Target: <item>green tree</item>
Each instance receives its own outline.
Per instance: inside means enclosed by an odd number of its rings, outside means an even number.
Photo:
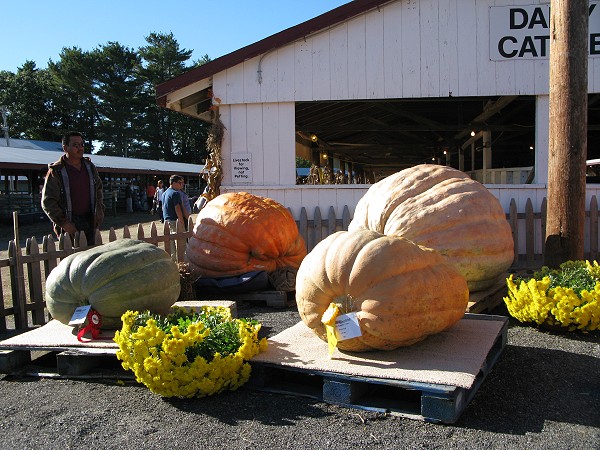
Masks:
[[[79,47],[63,48],[60,54],[60,60],[56,62],[50,61],[48,67],[53,81],[55,98],[55,106],[57,110],[59,129],[61,134],[69,130],[77,130],[83,133],[89,146],[96,140],[96,126],[99,120],[99,106],[96,91],[94,71],[95,73],[97,54],[81,50]]]
[[[144,88],[142,94],[147,100],[144,116],[147,125],[146,130],[147,156],[152,159],[177,160],[192,163],[199,163],[206,154],[205,146],[207,126],[203,122],[186,117],[178,113],[161,108],[156,103],[155,86],[182,73],[188,69],[185,64],[190,58],[193,51],[181,49],[173,34],[152,33],[145,38],[149,45],[140,48],[139,52],[143,65],[140,74],[144,82]],[[205,56],[204,63],[209,58]]]
[[[102,142],[99,152],[101,154],[129,157],[137,157],[143,138],[139,119],[142,113],[143,103],[140,97],[143,87],[139,74],[141,66],[139,56],[133,49],[129,49],[116,42],[110,42],[93,52],[93,58],[95,62],[94,79],[95,93],[98,103],[98,120],[96,139]]]
[[[9,113],[14,103],[14,97],[12,94],[12,89],[14,81],[15,74],[9,71],[0,71],[0,109],[6,109]],[[0,139],[4,139],[4,133],[0,133]],[[0,123],[2,123],[2,117],[0,114]],[[13,130],[10,128],[9,132]],[[8,125],[9,120],[7,120]]]
[[[26,61],[26,63],[18,69],[16,74],[5,71],[0,74],[0,105],[4,106],[10,112],[8,124],[10,136],[14,138],[42,140],[56,140],[54,109],[52,98],[52,87],[51,78],[46,70],[37,68],[33,61]]]
[[[48,69],[37,69],[34,62],[27,61],[17,74],[5,71],[0,73],[0,104],[10,111],[11,136],[31,139],[58,140],[66,130],[77,130],[83,133],[90,148],[93,143],[101,142],[99,152],[103,154],[192,163],[201,163],[206,155],[206,138],[209,124],[160,107],[156,103],[155,86],[183,73],[193,67],[211,61],[207,54],[187,66],[192,54],[191,50],[181,49],[173,34],[152,33],[145,38],[148,45],[135,50],[127,48],[116,42],[109,42],[91,51],[84,51],[77,47],[63,48],[58,61],[49,60]]]

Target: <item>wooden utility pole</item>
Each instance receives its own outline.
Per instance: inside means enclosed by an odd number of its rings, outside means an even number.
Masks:
[[[588,14],[589,2],[585,0],[551,0],[550,37],[549,124],[549,139],[547,217],[544,259],[544,265],[555,267],[568,260],[583,259],[584,251],[585,197],[586,192],[585,175],[587,148],[587,81],[588,59]]]

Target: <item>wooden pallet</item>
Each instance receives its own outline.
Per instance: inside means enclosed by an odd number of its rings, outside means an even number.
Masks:
[[[99,349],[87,348],[42,350],[37,349],[0,350],[0,373],[23,376],[31,376],[43,378],[105,379],[115,379],[130,380],[134,378],[133,373],[123,370],[115,355],[117,349]]]
[[[491,313],[495,308],[503,303],[503,297],[507,296],[507,292],[506,279],[508,275],[505,276],[489,288],[481,291],[475,292],[470,294],[467,309],[467,313]]]
[[[362,377],[330,372],[311,370],[268,363],[251,361],[252,375],[247,387],[262,391],[309,397],[329,403],[351,408],[381,412],[436,423],[454,423],[469,403],[498,359],[507,341],[508,319],[494,316],[494,320],[502,320],[503,324],[472,386],[468,389],[462,387],[391,379]],[[481,321],[493,316],[478,316]]]

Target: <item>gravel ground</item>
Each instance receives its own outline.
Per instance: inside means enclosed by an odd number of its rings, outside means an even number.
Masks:
[[[442,425],[330,405],[306,398],[264,393],[245,389],[202,399],[186,400],[167,400],[153,394],[143,386],[131,383],[64,380],[0,375],[0,449],[131,448],[168,449],[172,448],[347,449],[377,448],[382,449],[480,448],[503,449],[600,449],[600,333],[582,334],[556,334],[521,325],[511,319],[507,347],[456,424]],[[296,307],[280,310],[246,304],[238,306],[239,317],[253,317],[261,321],[266,335],[271,336],[299,321]],[[500,307],[493,313],[506,315],[504,308]]]

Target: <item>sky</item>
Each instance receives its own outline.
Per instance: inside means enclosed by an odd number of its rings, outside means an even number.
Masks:
[[[199,0],[104,0],[100,1],[80,0],[1,0],[0,5],[0,15],[2,19],[3,45],[0,54],[0,69],[15,73],[27,60],[35,61],[37,68],[46,68],[49,60],[59,61],[62,48],[78,47],[86,52],[113,41],[132,49],[147,45],[145,38],[152,32],[168,34],[172,32],[181,49],[194,50],[189,63],[207,54],[212,60],[317,16],[348,2],[350,0],[219,0],[215,1]]]

